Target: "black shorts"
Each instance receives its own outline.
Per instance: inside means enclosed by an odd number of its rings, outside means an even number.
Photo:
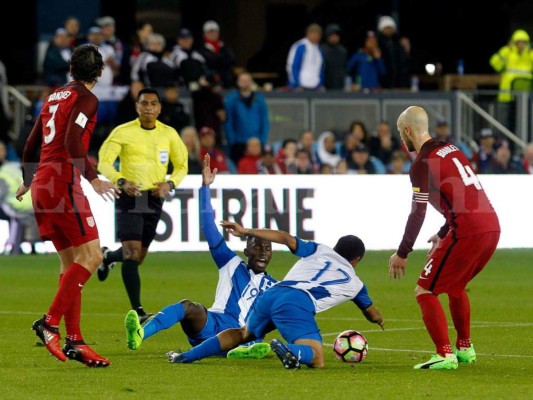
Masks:
[[[144,248],[148,248],[155,237],[156,233],[156,229],[161,216],[162,208],[164,199],[152,196],[150,191],[142,191],[142,196],[138,197],[131,197],[122,192],[119,199],[115,202],[116,222],[116,236],[121,241],[141,241]]]

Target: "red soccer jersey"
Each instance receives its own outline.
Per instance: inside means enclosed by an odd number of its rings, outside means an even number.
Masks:
[[[410,169],[410,177],[413,189],[412,209],[406,225],[404,236],[397,253],[400,257],[405,258],[412,249],[424,220],[428,201],[438,211],[445,217],[446,223],[439,233],[441,237],[446,233],[448,229],[452,229],[456,238],[461,238],[475,235],[486,232],[500,231],[499,220],[489,200],[467,158],[455,145],[431,139],[424,143]]]
[[[44,103],[41,111],[27,142],[23,158],[24,169],[34,169],[28,164],[39,162],[34,180],[56,180],[69,183],[79,183],[80,172],[90,181],[97,177],[97,172],[86,157],[92,133],[96,125],[98,101],[97,97],[81,83],[72,81],[49,95]],[[31,175],[25,177],[25,183],[27,187],[31,179]],[[37,155],[39,145],[41,150],[40,161]]]

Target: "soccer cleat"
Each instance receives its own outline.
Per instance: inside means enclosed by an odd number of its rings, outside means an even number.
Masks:
[[[453,351],[456,356],[459,363],[468,363],[468,364],[477,362],[476,361],[476,353],[473,344],[471,344],[469,348],[467,348],[464,350],[458,350],[458,349],[454,347]]]
[[[49,326],[45,321],[46,314],[44,317],[33,322],[32,328],[52,355],[56,357],[59,361],[65,362],[67,358],[65,356],[61,349],[60,336],[58,328]]]
[[[230,350],[227,354],[227,359],[247,359],[245,358],[259,359],[264,357],[270,352],[271,348],[268,343],[263,343],[259,342],[254,344],[245,346],[246,345],[239,346],[234,349]]]
[[[182,353],[170,351],[171,352],[166,353],[169,362],[174,363],[191,363],[193,362],[189,360],[184,357]]]
[[[67,340],[63,348],[64,355],[70,359],[80,362],[84,364],[89,367],[106,367],[110,365],[110,361],[103,357],[98,354],[82,341],[71,341]]]
[[[106,247],[102,247],[103,258],[102,263],[98,266],[97,270],[97,274],[99,281],[105,281],[107,278],[109,273],[113,268],[115,266],[115,262],[106,263],[106,257],[109,252],[112,252]]]
[[[137,350],[141,346],[144,336],[144,330],[140,322],[138,314],[135,310],[130,310],[126,315],[124,322],[126,331],[127,343],[127,347],[132,350]]]
[[[286,345],[277,339],[273,339],[270,344],[271,349],[273,350],[280,360],[286,369],[300,369],[300,363],[297,358],[289,349]]]
[[[445,358],[437,354],[434,354],[429,361],[414,366],[414,369],[421,369],[444,370],[458,369],[458,361],[457,357],[453,354],[447,354]]]

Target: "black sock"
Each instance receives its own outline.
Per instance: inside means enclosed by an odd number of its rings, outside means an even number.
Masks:
[[[123,262],[123,254],[122,247],[121,247],[116,250],[108,252],[105,258],[105,263],[109,264],[113,262]]]
[[[122,269],[121,267],[123,281],[130,301],[132,309],[136,309],[141,306],[140,298],[141,284],[140,277],[138,269],[139,264],[137,261],[129,260],[124,260],[122,263]]]

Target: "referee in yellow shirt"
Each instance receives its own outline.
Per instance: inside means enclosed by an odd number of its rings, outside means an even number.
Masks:
[[[103,247],[104,259],[98,270],[98,279],[103,282],[116,262],[122,262],[122,278],[132,307],[139,315],[142,323],[153,315],[145,311],[140,300],[141,284],[138,268],[142,263],[155,236],[165,196],[181,182],[188,172],[188,155],[186,147],[175,129],[157,120],[161,110],[161,104],[158,92],[151,88],[143,88],[138,94],[136,103],[137,119],[118,126],[112,131],[99,150],[98,171],[122,189],[120,197],[115,203],[116,215],[116,232],[121,241],[122,247],[114,251]],[[174,167],[170,177],[166,179],[170,161]],[[119,171],[114,168],[118,157],[119,163]]]

